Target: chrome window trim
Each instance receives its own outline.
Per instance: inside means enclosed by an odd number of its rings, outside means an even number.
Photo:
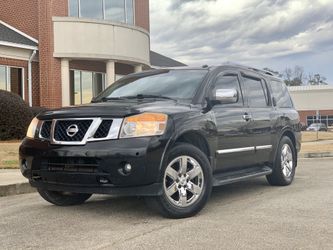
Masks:
[[[120,130],[123,120],[122,118],[105,118],[97,117],[93,118],[91,117],[87,117],[85,118],[75,118],[53,119],[52,121],[50,135],[50,143],[56,145],[86,145],[87,142],[96,141],[114,140],[118,138]],[[85,135],[82,141],[69,142],[67,141],[58,141],[54,138],[55,126],[58,121],[69,121],[82,120],[92,120],[92,122]],[[108,133],[107,137],[101,138],[93,138],[96,132],[103,120],[112,120],[112,124]],[[42,137],[41,134],[41,130],[40,128],[39,134],[39,139],[40,139],[49,140],[47,139]],[[41,129],[43,124],[46,120],[45,121],[41,121],[40,127]]]
[[[245,152],[261,150],[270,149],[272,148],[272,145],[263,145],[259,146],[254,146],[248,147],[236,148],[220,150],[216,150],[217,154],[225,154],[234,153]]]

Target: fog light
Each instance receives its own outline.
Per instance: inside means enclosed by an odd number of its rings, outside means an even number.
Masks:
[[[132,168],[132,166],[128,163],[126,163],[124,167],[124,172],[128,173],[131,172]]]

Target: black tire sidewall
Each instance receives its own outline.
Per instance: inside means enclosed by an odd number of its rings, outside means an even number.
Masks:
[[[274,165],[273,174],[272,172],[273,177],[279,186],[280,185],[287,185],[291,184],[294,178],[296,169],[296,161],[297,163],[296,154],[296,150],[294,145],[289,137],[285,136],[281,138],[275,160]],[[284,175],[282,170],[281,163],[281,159],[282,149],[285,144],[289,145],[290,148],[292,152],[293,162],[293,167],[291,175],[288,177]]]

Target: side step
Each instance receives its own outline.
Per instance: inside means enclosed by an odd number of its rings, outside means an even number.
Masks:
[[[259,167],[254,167],[242,170],[235,171],[218,174],[213,176],[213,186],[219,186],[241,181],[256,177],[268,175],[272,173],[272,169],[270,167],[266,166],[261,166]]]

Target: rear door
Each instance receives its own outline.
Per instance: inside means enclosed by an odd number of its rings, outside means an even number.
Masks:
[[[252,73],[242,72],[242,80],[246,90],[246,94],[245,98],[251,115],[250,120],[248,124],[248,136],[252,142],[252,146],[255,147],[255,158],[254,160],[255,164],[258,164],[270,161],[270,155],[272,151],[272,127],[273,121],[271,116],[273,108],[271,102],[267,85],[265,80],[259,76]]]
[[[213,94],[218,89],[236,89],[238,92],[238,99],[237,103],[227,104],[217,104],[213,106],[212,110],[215,116],[218,134],[218,149],[216,153],[217,161],[217,171],[223,171],[234,170],[238,168],[241,168],[252,165],[254,158],[254,151],[252,147],[252,139],[248,137],[248,120],[244,119],[244,115],[249,114],[249,109],[245,106],[242,88],[240,82],[240,76],[238,71],[223,71],[217,76],[210,89],[210,93]]]

